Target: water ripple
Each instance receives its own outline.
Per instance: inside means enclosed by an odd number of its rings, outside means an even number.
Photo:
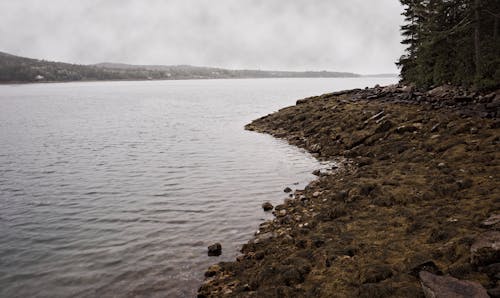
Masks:
[[[286,186],[301,188],[313,177],[310,172],[320,165],[310,155],[271,137],[242,130],[243,126],[254,118],[295,102],[297,98],[335,90],[376,84],[366,79],[298,79],[282,80],[233,80],[43,84],[16,86],[0,86],[0,231],[0,297],[95,297],[99,296],[134,297],[188,297],[193,296],[207,266],[215,262],[232,260],[237,254],[241,244],[249,239],[262,220],[271,217],[260,209],[262,201],[271,200],[275,205],[286,196],[281,190]],[[223,243],[223,255],[218,258],[208,258],[205,247],[215,241]]]

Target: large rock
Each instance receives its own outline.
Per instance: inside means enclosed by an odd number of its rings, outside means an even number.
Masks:
[[[222,247],[220,243],[215,243],[215,244],[208,246],[208,256],[220,256],[222,251]]]
[[[471,247],[471,263],[474,265],[483,266],[491,264],[500,262],[500,231],[488,231],[476,237],[475,241]]]
[[[434,97],[446,97],[451,95],[455,93],[456,92],[456,88],[449,85],[441,85],[443,86],[439,86],[427,92],[428,95]]]
[[[266,202],[262,204],[262,207],[264,211],[271,211],[274,207],[270,202]]]
[[[460,280],[450,276],[441,276],[435,275],[426,271],[421,271],[419,275],[424,293],[427,298],[461,298],[459,297],[467,298],[488,298],[489,296],[487,292],[479,283],[468,281]]]

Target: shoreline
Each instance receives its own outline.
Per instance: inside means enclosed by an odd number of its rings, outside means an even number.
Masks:
[[[299,100],[297,104],[253,121],[244,128],[286,140],[291,144],[307,150],[322,160],[342,159],[340,168],[328,173],[322,173],[303,190],[296,190],[293,196],[274,208],[275,219],[261,224],[253,239],[242,247],[242,254],[233,262],[223,262],[210,267],[198,292],[198,297],[354,297],[425,297],[421,283],[427,282],[422,272],[427,271],[439,277],[448,275],[460,281],[469,281],[481,291],[498,292],[499,255],[498,248],[500,219],[492,220],[500,215],[499,165],[500,123],[500,89],[492,93],[480,94],[445,86],[422,92],[403,86],[392,86],[342,91]]]
[[[161,79],[127,79],[105,80],[84,80],[62,81],[0,81],[0,85],[20,85],[43,84],[71,83],[106,82],[146,82],[169,81],[182,81],[205,80],[234,80],[257,79],[349,79],[372,78],[397,78],[397,76],[393,76],[387,75],[388,76],[370,75],[361,75],[358,77],[347,77],[349,76],[341,77],[299,77],[254,77],[212,78],[183,78]]]

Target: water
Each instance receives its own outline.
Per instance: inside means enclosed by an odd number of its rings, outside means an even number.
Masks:
[[[297,98],[343,89],[390,83],[396,79],[374,79],[277,79],[75,83],[0,86],[0,297],[86,297],[103,296],[188,297],[194,295],[207,267],[219,261],[234,259],[242,243],[248,241],[262,220],[270,218],[260,208],[261,203],[267,200],[277,204],[286,196],[282,190],[285,186],[302,187],[314,177],[310,173],[319,166],[316,160],[306,153],[270,136],[244,131],[242,127],[253,119],[294,103]],[[207,256],[206,247],[216,241],[222,242],[223,256],[216,258]]]

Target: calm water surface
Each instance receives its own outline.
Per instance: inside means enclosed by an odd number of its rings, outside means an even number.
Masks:
[[[263,201],[281,202],[286,195],[281,190],[287,186],[301,188],[314,177],[310,173],[321,165],[308,154],[271,137],[243,130],[244,123],[288,105],[303,97],[343,89],[391,83],[397,79],[276,79],[77,83],[0,86],[0,297],[85,297],[104,296],[193,297],[207,267],[214,262],[234,259],[241,245],[249,240],[261,221],[270,217],[259,208]],[[206,246],[216,241],[222,242],[223,255],[217,258],[206,256]]]

